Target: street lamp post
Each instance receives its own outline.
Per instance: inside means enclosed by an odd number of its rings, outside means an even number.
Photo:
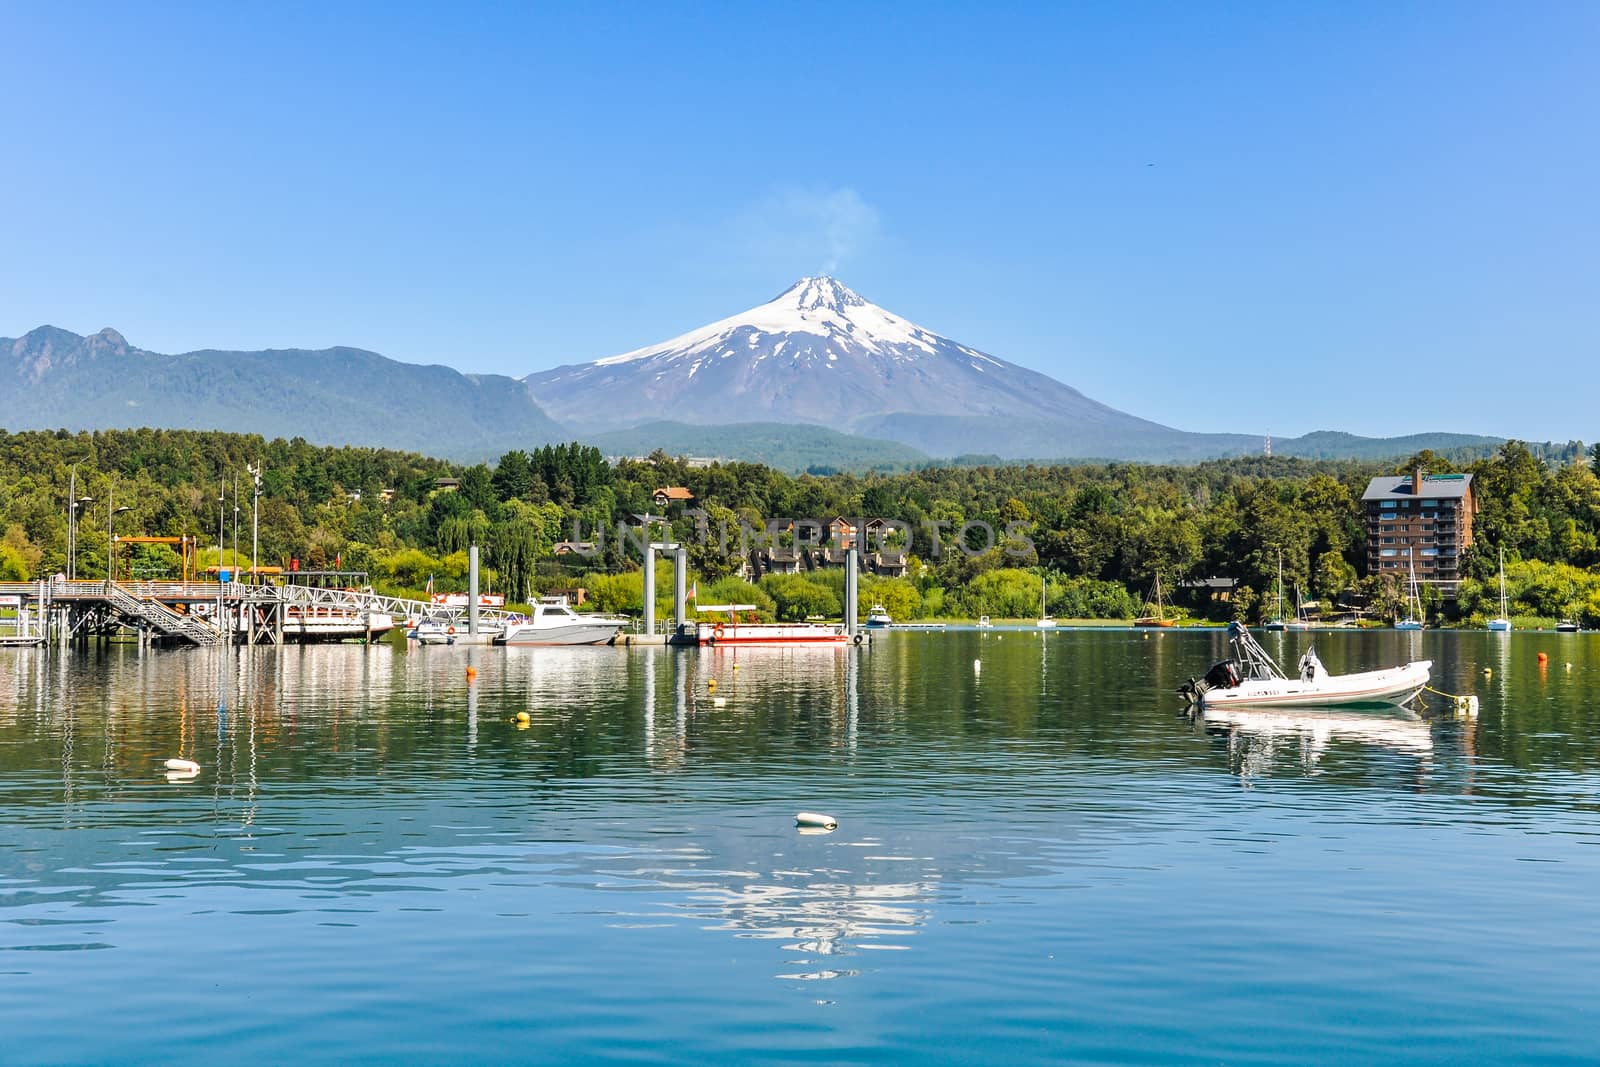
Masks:
[[[92,497],[86,496],[72,500],[69,507],[68,556],[67,575],[69,579],[76,578],[77,534],[77,527],[80,513],[84,511],[93,501]]]
[[[114,483],[108,493],[108,553],[107,581],[108,585],[114,581],[114,519],[116,515],[133,510],[130,506],[113,507],[114,501]]]
[[[86,495],[77,499],[74,515],[73,540],[72,550],[73,556],[73,570],[72,577],[76,578],[76,556],[78,544],[78,537],[77,533],[78,521],[77,515],[81,511],[83,515],[87,515],[89,507],[94,501],[94,497]]]
[[[218,552],[218,581],[221,582],[221,572],[224,560],[224,523],[226,496],[226,484],[224,480],[219,491],[218,526],[217,544]]]
[[[69,482],[69,518],[66,574],[68,579],[76,578],[77,530],[79,512],[93,502],[94,497],[86,495],[79,498],[76,493],[76,468],[82,461],[72,464]]]
[[[63,570],[69,579],[73,576],[73,570],[72,562],[73,558],[75,517],[77,508],[76,483],[76,469],[81,461],[77,461],[71,465],[69,477],[69,506],[67,540],[67,561]]]
[[[226,495],[226,481],[224,477],[219,490],[218,527],[217,545],[218,549],[217,580],[217,601],[214,620],[219,631],[223,631],[224,623],[224,588],[222,580],[224,524]]]
[[[260,467],[247,465],[247,470],[253,483],[252,520],[252,573],[254,574],[259,566],[259,500],[261,493],[261,479],[262,471]]]

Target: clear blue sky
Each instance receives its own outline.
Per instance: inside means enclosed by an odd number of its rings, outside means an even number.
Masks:
[[[764,5],[0,4],[0,336],[47,323],[85,333],[109,325],[154,351],[352,344],[409,361],[515,374],[622,352],[766,300],[800,276],[827,268],[871,300],[951,337],[1055,376],[1112,405],[1184,428],[1293,434],[1324,427],[1379,434],[1446,429],[1547,439],[1600,438],[1600,3]]]

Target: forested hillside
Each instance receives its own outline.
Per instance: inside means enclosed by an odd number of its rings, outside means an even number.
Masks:
[[[481,544],[493,582],[519,600],[552,585],[584,584],[606,608],[638,609],[642,596],[627,516],[655,510],[650,497],[658,486],[687,486],[702,514],[674,514],[674,535],[687,543],[703,597],[751,598],[770,614],[794,616],[838,610],[839,571],[765,577],[758,587],[736,580],[740,529],[762,531],[774,520],[885,516],[909,526],[910,575],[903,580],[868,578],[862,596],[885,603],[896,616],[1028,616],[1037,611],[1040,573],[1048,577],[1049,611],[1061,617],[1130,615],[1158,573],[1170,590],[1187,578],[1225,575],[1241,582],[1231,602],[1179,598],[1197,616],[1259,618],[1275,584],[1280,550],[1286,582],[1323,601],[1361,592],[1380,608],[1398,594],[1392,582],[1366,578],[1359,495],[1373,474],[1451,466],[1427,451],[1399,466],[1255,457],[1194,465],[971,466],[885,474],[789,475],[758,464],[734,463],[695,468],[665,455],[610,465],[597,449],[576,444],[507,452],[495,466],[462,466],[407,453],[209,432],[143,430],[99,433],[0,432],[0,579],[34,578],[64,569],[71,469],[83,498],[78,574],[104,575],[108,503],[131,509],[114,517],[118,534],[197,534],[214,562],[220,508],[230,560],[237,506],[240,557],[248,563],[252,502],[246,465],[264,467],[259,505],[261,561],[366,569],[381,587],[418,592],[432,575],[439,590],[463,586],[467,544]],[[1579,616],[1600,626],[1600,482],[1578,446],[1547,456],[1514,442],[1470,464],[1480,508],[1461,598],[1442,611],[1476,618],[1484,612],[1481,583],[1495,574],[1497,550],[1504,547],[1518,613],[1533,617]],[[173,571],[177,557],[157,545],[137,550],[134,574],[153,577]],[[595,542],[595,554],[552,558],[562,540]]]

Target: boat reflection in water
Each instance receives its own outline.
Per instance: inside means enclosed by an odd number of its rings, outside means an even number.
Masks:
[[[732,932],[738,937],[785,941],[784,950],[799,954],[787,960],[787,964],[805,969],[775,975],[780,979],[808,981],[853,977],[861,972],[843,962],[863,950],[894,951],[909,947],[899,942],[930,921],[930,903],[937,886],[932,880],[874,884],[850,881],[838,871],[833,878],[817,872],[782,872],[793,884],[774,883],[706,886],[692,894],[685,911],[709,921],[705,929]]]
[[[1358,713],[1337,711],[1225,708],[1205,708],[1198,717],[1210,734],[1227,737],[1231,766],[1244,780],[1264,775],[1293,756],[1300,770],[1315,775],[1324,756],[1335,743],[1375,747],[1428,762],[1435,756],[1435,745],[1431,723],[1405,708],[1386,713]]]

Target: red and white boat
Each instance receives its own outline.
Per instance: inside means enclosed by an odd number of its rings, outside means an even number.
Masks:
[[[697,641],[700,646],[768,646],[779,647],[801,645],[845,645],[852,641],[843,624],[823,623],[765,623],[740,621],[740,614],[757,611],[756,605],[702,605],[697,609],[702,612],[727,613],[727,621],[697,623]],[[857,634],[853,640],[859,644],[863,638]]]

